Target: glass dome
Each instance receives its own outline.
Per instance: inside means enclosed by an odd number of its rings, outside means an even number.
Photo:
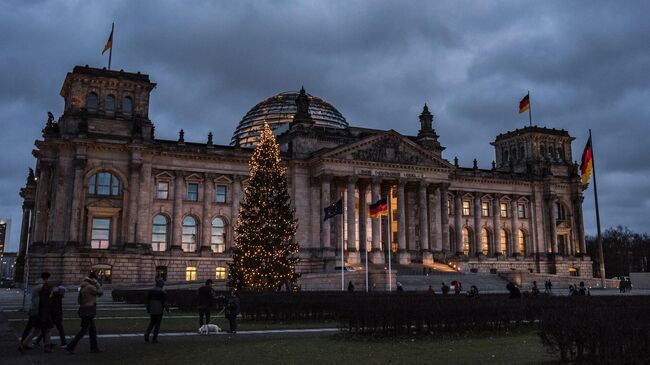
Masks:
[[[231,145],[235,145],[238,143],[241,147],[253,146],[259,138],[259,134],[265,121],[277,135],[287,130],[297,110],[296,99],[300,93],[292,91],[290,92],[284,92],[271,97],[257,104],[243,117],[235,131],[231,140]],[[309,111],[312,119],[316,125],[334,128],[347,128],[348,124],[340,112],[333,106],[322,99],[312,95],[307,94],[310,102]]]

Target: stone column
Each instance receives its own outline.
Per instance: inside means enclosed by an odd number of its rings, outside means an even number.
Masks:
[[[500,233],[502,229],[500,221],[500,196],[495,193],[492,203],[492,214],[494,231],[493,238],[494,245],[493,253],[496,252],[502,253],[501,246],[501,237]],[[511,256],[511,251],[507,244],[506,249],[506,256]]]
[[[31,242],[46,242],[47,216],[47,203],[50,194],[51,162],[39,161],[40,175],[37,184],[35,203],[34,226],[34,236]]]
[[[435,189],[430,206],[429,211],[431,213],[429,217],[430,226],[434,232],[430,233],[430,237],[432,237],[432,241],[430,243],[430,249],[434,252],[441,252],[443,248],[442,241],[441,210],[437,208],[440,207],[440,189],[438,185]]]
[[[550,222],[549,222],[552,248],[552,252],[557,255],[558,253],[557,235],[556,231],[556,227],[557,219],[555,207],[556,197],[554,196],[550,196],[547,201],[548,203],[547,205],[549,210]]]
[[[475,192],[473,202],[473,215],[474,235],[474,239],[470,248],[470,255],[475,257],[477,253],[482,253],[482,238],[481,215],[481,205],[480,192]]]
[[[512,241],[513,251],[518,252],[520,246],[518,230],[519,230],[519,224],[517,206],[517,196],[512,196],[512,200],[510,204],[511,220],[511,225],[513,233]],[[520,254],[528,256],[531,251],[529,245],[531,244],[527,244],[525,250],[525,252]]]
[[[137,219],[138,225],[136,235],[136,242],[142,244],[151,244],[151,230],[153,217],[152,214],[152,204],[151,194],[155,194],[157,187],[152,183],[151,162],[147,161],[142,164],[140,176],[140,189],[138,193],[138,215]]]
[[[182,171],[175,171],[174,188],[174,196],[172,225],[172,238],[171,247],[172,249],[181,250],[182,234],[183,207],[183,203],[185,187],[184,175]]]
[[[235,241],[236,234],[234,228],[238,220],[239,216],[239,211],[240,203],[243,197],[242,184],[242,177],[236,174],[233,178],[232,188],[231,217],[230,226],[229,224],[228,230],[231,234],[226,233],[226,238],[231,237],[231,242],[226,242],[226,249],[227,253],[231,248],[231,245],[234,245]]]
[[[381,217],[376,218],[372,218],[372,253],[370,259],[373,263],[384,263],[384,256],[383,252],[381,248]],[[373,178],[371,185],[371,191],[372,203],[377,202],[380,198],[381,194],[380,189],[381,180],[379,179]]]
[[[366,243],[367,241],[367,200],[366,202],[367,185],[365,181],[360,181],[358,185],[359,195],[359,251],[363,254],[365,254],[367,247]]]
[[[405,190],[406,181],[399,179],[397,189],[397,222],[398,226],[397,230],[398,236],[398,262],[401,264],[410,264],[410,256],[407,250],[406,245],[406,214],[405,209],[406,205]]]
[[[584,224],[582,210],[582,204],[584,197],[579,195],[575,200],[575,205],[574,209],[575,215],[575,225],[577,230],[577,234],[578,242],[576,246],[578,252],[584,255],[586,255],[585,237]]]
[[[429,229],[428,206],[428,189],[429,183],[424,181],[420,183],[418,192],[419,208],[419,223],[420,233],[419,231],[420,244],[422,255],[423,264],[431,264],[433,261],[429,243]]]
[[[320,238],[321,248],[325,250],[332,251],[330,232],[331,222],[330,220],[325,221],[325,214],[324,209],[330,205],[330,191],[331,177],[324,174],[321,178],[321,220],[320,218],[321,226],[321,234]]]
[[[23,212],[21,224],[20,237],[18,256],[24,257],[26,253],[27,244],[29,228],[29,223],[30,219],[31,209],[29,209],[25,203],[22,208]]]
[[[74,178],[72,198],[70,230],[70,241],[75,242],[79,242],[81,237],[80,226],[81,224],[83,197],[86,191],[83,181],[83,171],[86,165],[87,160],[82,158],[76,158],[74,161]]]
[[[128,219],[127,236],[123,241],[126,243],[134,243],[136,239],[137,218],[139,213],[138,210],[137,198],[141,189],[140,186],[140,177],[141,161],[131,161],[130,166],[128,213]]]
[[[360,262],[360,255],[356,248],[356,223],[355,200],[356,185],[357,179],[356,177],[349,177],[347,181],[347,240],[348,262],[356,264]]]
[[[449,184],[445,183],[440,185],[439,190],[440,213],[441,234],[442,250],[445,254],[449,254],[453,252],[451,244],[449,237],[449,232],[448,197],[448,190]]]
[[[454,246],[456,254],[460,256],[464,255],[462,236],[462,228],[463,230],[462,221],[462,191],[456,191],[454,197],[454,226],[456,238],[456,241]]]
[[[67,149],[61,148],[59,154],[53,177],[53,183],[51,184],[52,194],[50,201],[50,209],[48,229],[49,241],[64,244],[66,239],[66,231],[70,228],[68,205],[71,199],[71,186],[73,179],[71,172],[73,161],[71,155],[71,151]]]
[[[202,221],[201,254],[211,253],[211,243],[212,211],[212,203],[214,200],[214,184],[209,174],[205,173],[204,175],[203,192]]]

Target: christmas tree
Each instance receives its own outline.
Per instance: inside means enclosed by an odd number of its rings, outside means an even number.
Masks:
[[[295,284],[299,276],[294,269],[297,261],[298,244],[294,242],[297,225],[287,188],[286,170],[281,164],[280,151],[270,128],[265,124],[259,141],[249,163],[250,177],[243,201],[240,206],[239,218],[235,228],[236,236],[232,262],[230,266],[230,285],[239,288],[245,287],[255,290],[280,290],[282,286]]]

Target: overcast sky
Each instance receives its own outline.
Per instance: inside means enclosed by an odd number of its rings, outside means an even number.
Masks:
[[[518,114],[518,102],[530,89],[534,123],[542,126],[567,129],[576,139],[573,145],[573,160],[579,160],[590,127],[593,131],[603,228],[623,224],[636,231],[647,233],[650,207],[649,119],[650,79],[650,2],[544,1],[477,1],[364,1],[221,1],[105,1],[5,1],[0,3],[0,172],[0,216],[13,219],[10,250],[17,250],[21,217],[20,187],[24,184],[28,167],[35,166],[31,151],[46,120],[47,110],[59,116],[64,105],[59,93],[64,77],[75,65],[106,66],[108,57],[100,55],[113,21],[116,25],[112,68],[147,73],[158,85],[151,95],[150,117],[156,126],[157,137],[175,139],[182,127],[187,141],[205,141],[210,130],[215,134],[215,143],[228,144],[239,119],[256,103],[276,93],[304,88],[334,105],[353,126],[389,129],[412,135],[419,129],[418,116],[425,101],[435,115],[434,126],[446,150],[442,156],[451,161],[456,155],[464,167],[477,157],[480,167],[489,168],[495,155],[489,143],[497,134],[527,125],[528,114]],[[588,234],[596,234],[592,188],[585,192],[585,222]]]

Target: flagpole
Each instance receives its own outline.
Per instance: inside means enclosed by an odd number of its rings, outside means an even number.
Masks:
[[[341,238],[341,290],[344,291],[345,289],[345,285],[344,270],[345,266],[344,253],[345,240],[344,239],[344,219],[345,213],[344,215],[342,211],[342,214],[340,214],[341,218],[340,230],[342,231],[340,232]],[[341,201],[343,205],[343,196],[340,197]]]
[[[387,237],[388,259],[388,276],[389,292],[393,291],[392,290],[392,280],[391,276],[392,272],[391,262],[392,236],[392,206],[391,208],[392,187],[389,187],[387,202],[388,210],[387,221]]]
[[[114,22],[112,23],[111,34],[111,45],[109,50],[109,54],[108,69],[109,70],[111,69],[112,53],[114,38]]]
[[[597,233],[597,241],[599,253],[600,268],[601,278],[601,284],[604,289],[606,287],[605,278],[605,270],[603,248],[602,241],[600,220],[598,198],[597,188],[596,173],[595,161],[594,152],[594,143],[592,138],[591,129],[589,129],[589,138],[591,141],[591,150],[592,168],[594,188],[594,198],[596,215]]]
[[[532,104],[530,101],[530,90],[528,90],[528,123],[532,128],[533,124],[533,111],[532,113],[533,108]]]

